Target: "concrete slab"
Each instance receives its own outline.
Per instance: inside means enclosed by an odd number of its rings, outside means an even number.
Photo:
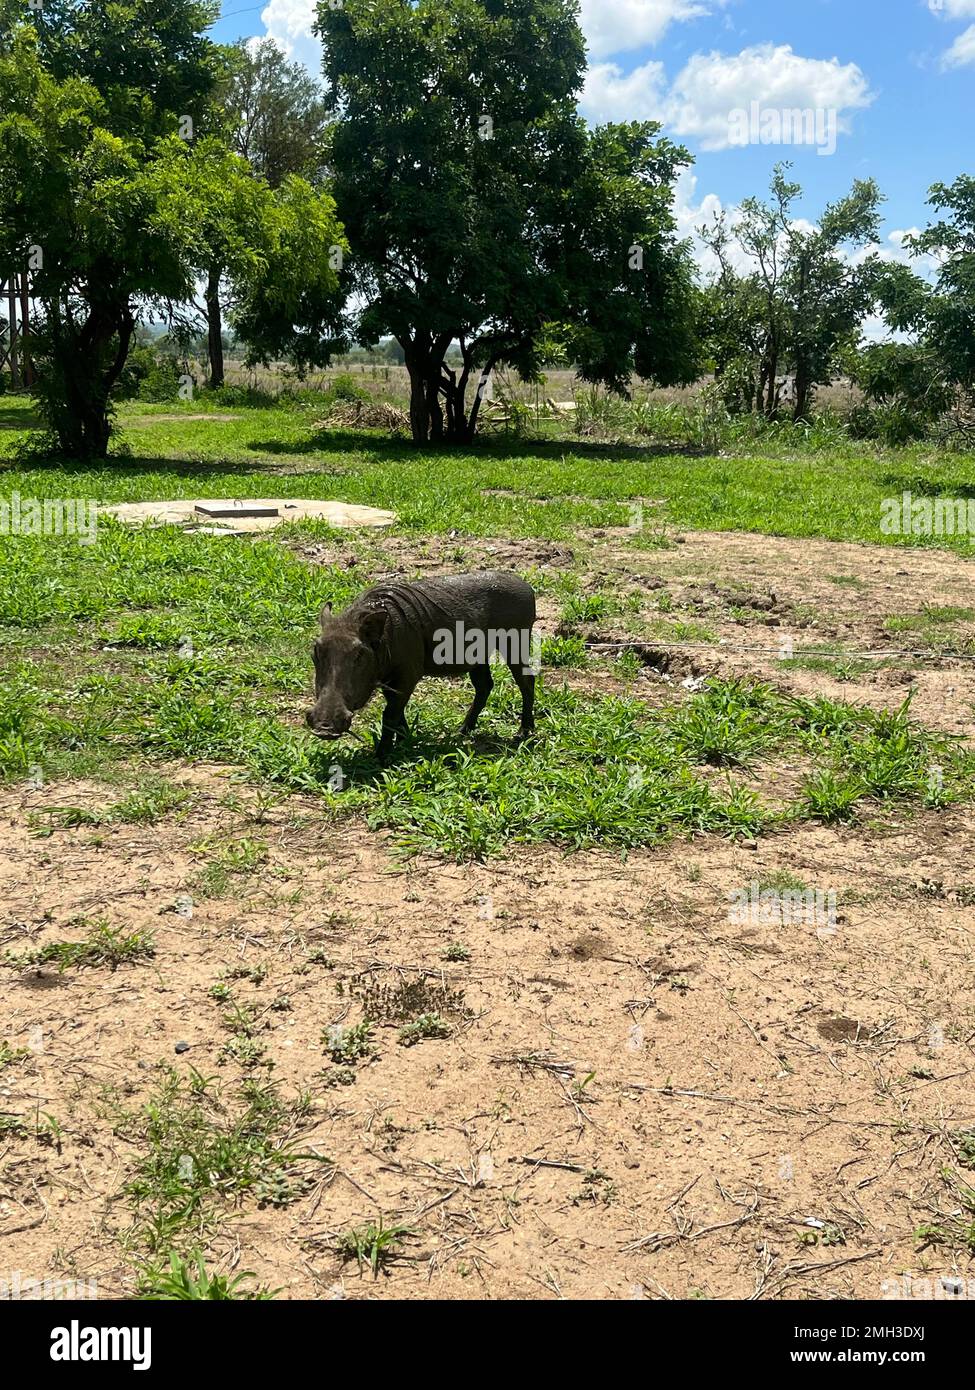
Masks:
[[[330,500],[266,498],[240,499],[244,506],[239,511],[232,506],[235,499],[214,499],[210,498],[126,503],[100,507],[99,512],[104,515],[113,515],[126,524],[155,526],[174,525],[213,535],[232,535],[269,530],[285,522],[320,518],[336,528],[384,527],[392,525],[398,519],[395,513],[362,505]],[[212,523],[226,519],[227,526]],[[249,514],[240,514],[245,508]]]

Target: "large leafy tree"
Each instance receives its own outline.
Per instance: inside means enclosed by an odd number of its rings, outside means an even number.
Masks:
[[[230,143],[234,151],[246,159],[255,173],[275,189],[290,175],[300,175],[314,184],[322,181],[325,172],[324,143],[326,116],[322,88],[301,64],[290,62],[272,39],[240,41],[226,49],[227,73],[219,98],[228,123]]]
[[[948,215],[931,224],[910,243],[912,252],[934,256],[939,264],[936,292],[928,307],[926,339],[943,364],[948,379],[970,393],[975,391],[975,177],[961,174],[952,185],[936,184],[930,190],[929,205]]]
[[[41,310],[33,341],[40,404],[63,452],[78,457],[104,457],[110,439],[112,393],[122,373],[141,311],[156,312],[191,300],[199,273],[219,261],[260,337],[258,352],[282,338],[282,324],[293,314],[312,326],[318,355],[328,351],[331,339],[326,332],[337,316],[338,271],[329,263],[329,247],[344,247],[331,199],[290,175],[277,191],[254,178],[246,161],[228,151],[215,134],[215,85],[225,70],[222,52],[201,35],[216,13],[216,6],[188,0],[124,0],[96,7],[82,0],[49,0],[35,17],[15,19],[0,41],[0,264],[31,264],[31,290]],[[299,362],[311,351],[303,336],[292,333],[291,346]]]
[[[31,291],[41,310],[33,347],[39,365],[39,400],[63,451],[81,457],[104,456],[110,435],[111,394],[123,368],[137,322],[137,301],[187,297],[189,230],[167,215],[160,203],[158,172],[184,144],[178,133],[203,120],[218,64],[216,50],[198,32],[214,18],[215,6],[178,0],[159,8],[147,0],[128,0],[105,8],[69,0],[53,0],[33,17],[14,23],[0,56],[0,261],[31,265]]]
[[[946,214],[905,243],[915,257],[929,256],[938,270],[934,280],[924,279],[906,264],[877,262],[872,279],[876,307],[901,341],[867,345],[851,358],[850,373],[870,401],[897,406],[905,423],[918,435],[955,404],[970,405],[975,389],[975,178],[962,174],[952,185],[936,184],[930,189],[929,205]],[[956,415],[956,427],[971,434],[971,421],[964,409]]]
[[[512,365],[529,379],[538,372],[546,345],[560,341],[585,378],[624,391],[633,370],[667,383],[689,379],[695,372],[690,304],[691,273],[687,250],[674,239],[670,187],[687,153],[659,138],[651,122],[588,131],[575,108],[586,62],[575,0],[347,0],[339,7],[325,0],[318,8],[327,100],[336,117],[327,147],[338,206],[349,238],[359,341],[372,342],[391,334],[402,346],[410,382],[413,439],[469,440],[475,432],[483,385],[495,365]],[[448,367],[448,350],[459,344],[460,367]]]
[[[299,369],[326,362],[341,341],[342,299],[340,269],[347,247],[330,195],[291,173],[276,189],[254,176],[250,163],[211,136],[176,149],[159,172],[160,206],[175,226],[184,229],[194,274],[201,274],[207,289],[211,385],[219,385],[223,375],[220,291],[227,299],[235,332],[247,345],[251,361],[285,357]]]
[[[817,225],[811,226],[797,217],[795,206],[802,188],[787,178],[785,165],[775,168],[768,201],[747,197],[733,223],[722,212],[712,225],[701,229],[704,241],[716,255],[720,270],[708,296],[711,312],[709,339],[717,376],[725,385],[729,403],[750,403],[772,417],[787,401],[796,420],[807,416],[816,387],[830,382],[838,370],[842,351],[857,337],[860,325],[873,300],[875,261],[868,256],[861,263],[850,253],[877,240],[881,194],[873,180],[856,181],[849,194],[826,208]],[[734,322],[741,323],[741,333],[734,333]]]

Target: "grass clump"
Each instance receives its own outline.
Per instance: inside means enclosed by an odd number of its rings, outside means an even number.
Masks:
[[[232,1277],[208,1271],[202,1253],[195,1250],[188,1258],[182,1258],[176,1251],[170,1254],[168,1265],[149,1267],[143,1274],[139,1296],[144,1301],[266,1301],[274,1299],[281,1290],[269,1290],[266,1286],[250,1287],[257,1277],[251,1272],[241,1272]]]
[[[114,971],[121,965],[152,958],[155,954],[154,940],[150,933],[137,930],[128,933],[104,920],[91,924],[81,919],[75,924],[90,926],[89,934],[81,940],[55,942],[17,955],[8,952],[5,958],[8,964],[19,967],[56,964],[62,973],[69,968],[95,968],[107,965]]]
[[[405,1239],[413,1234],[412,1228],[401,1225],[386,1226],[381,1215],[377,1223],[372,1223],[349,1230],[338,1241],[336,1251],[345,1262],[355,1259],[361,1272],[367,1267],[372,1271],[373,1278],[377,1278],[380,1271],[385,1270],[394,1259],[401,1258],[400,1247]]]
[[[309,1165],[328,1161],[298,1149],[295,1136],[309,1108],[306,1096],[287,1104],[275,1085],[244,1081],[231,1096],[192,1068],[187,1078],[169,1068],[144,1106],[136,1112],[118,1110],[112,1115],[115,1131],[136,1148],[137,1156],[121,1193],[133,1218],[126,1237],[129,1244],[154,1256],[191,1251],[249,1197],[259,1205],[285,1205],[299,1198],[311,1184]]]

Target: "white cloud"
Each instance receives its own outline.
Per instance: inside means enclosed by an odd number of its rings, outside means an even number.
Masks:
[[[975,18],[975,0],[928,0],[928,7],[931,12],[940,17],[950,20],[960,20],[968,18]]]
[[[942,65],[947,68],[958,67],[975,64],[975,23],[957,37],[952,45],[944,54],[942,60]]]
[[[748,112],[755,101],[762,112],[803,110],[836,113],[836,128],[842,132],[849,131],[849,113],[873,101],[865,75],[855,63],[803,58],[787,46],[767,43],[744,49],[735,56],[715,52],[694,55],[667,89],[663,66],[651,61],[627,73],[616,63],[595,64],[589,71],[581,107],[591,120],[661,119],[671,133],[680,137],[696,136],[705,150],[722,150],[735,143],[731,117],[734,111]],[[815,125],[798,132],[806,144],[816,141]]]
[[[711,14],[714,5],[698,0],[581,0],[581,22],[592,57],[598,59],[658,43],[672,24]],[[720,5],[727,0],[715,0]]]
[[[763,43],[726,56],[716,52],[694,55],[674,81],[671,97],[671,121],[678,136],[696,135],[706,150],[726,149],[731,143],[730,112],[749,109],[754,101],[763,110],[802,110],[836,111],[839,130],[849,130],[846,112],[869,105],[873,98],[862,70],[853,62],[842,66],[838,59],[824,60],[805,58],[793,52],[791,46]]]
[[[650,61],[626,74],[617,63],[601,63],[591,66],[587,74],[580,105],[584,113],[595,123],[631,120],[664,120],[667,115],[667,81],[664,66],[661,62]]]
[[[303,63],[315,77],[319,77],[321,73],[322,53],[320,40],[312,34],[312,25],[316,17],[316,0],[270,0],[260,15],[268,37],[272,38],[291,61]]]

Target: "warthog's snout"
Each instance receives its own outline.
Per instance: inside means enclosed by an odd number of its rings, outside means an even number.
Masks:
[[[350,730],[352,723],[352,714],[346,711],[339,715],[324,715],[314,708],[306,712],[306,724],[316,736],[325,740],[335,740],[340,738]]]

